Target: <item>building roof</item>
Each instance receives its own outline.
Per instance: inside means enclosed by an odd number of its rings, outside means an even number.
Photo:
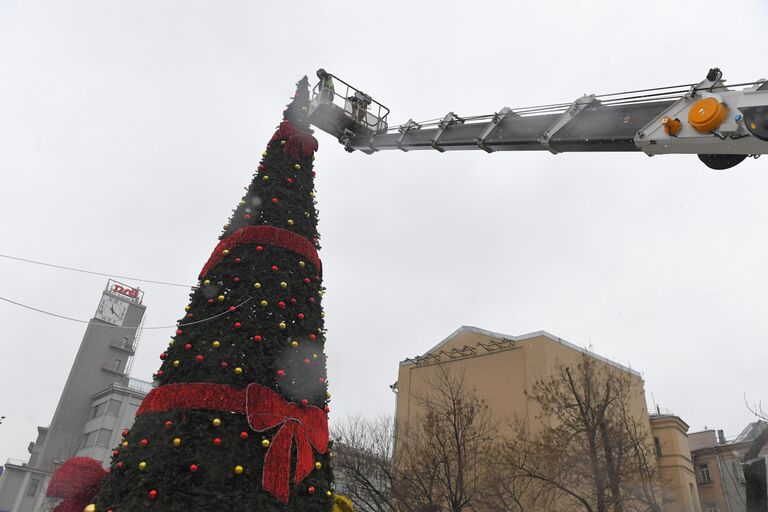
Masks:
[[[542,330],[517,336],[498,333],[472,326],[461,326],[448,336],[436,345],[423,354],[423,356],[437,353],[446,345],[458,336],[464,333],[471,332],[492,339],[508,341],[520,341],[543,337],[576,351],[587,354],[607,364],[640,377],[640,373],[633,369],[594,353],[583,347],[578,346]],[[408,360],[400,361],[400,365],[414,364]]]

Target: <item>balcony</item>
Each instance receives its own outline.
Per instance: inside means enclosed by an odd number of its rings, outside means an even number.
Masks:
[[[110,372],[121,376],[125,376],[125,373],[119,360],[114,361],[116,362],[105,362],[102,366],[102,370]]]

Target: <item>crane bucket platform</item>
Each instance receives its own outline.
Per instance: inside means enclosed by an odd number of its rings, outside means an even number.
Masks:
[[[451,112],[441,118],[423,122],[410,121],[391,128],[386,121],[390,110],[334,75],[326,75],[347,88],[343,96],[329,91],[322,81],[315,86],[309,108],[311,124],[337,138],[348,151],[358,150],[369,154],[382,150],[395,149],[403,151],[430,149],[439,151],[468,150],[501,151],[546,150],[552,153],[596,151],[642,151],[649,155],[664,154],[695,154],[710,168],[727,170],[747,158],[768,153],[768,82],[764,79],[742,84],[726,85],[720,70],[714,67],[700,83],[599,95],[584,95],[573,102],[512,109],[505,107],[492,114],[476,116],[460,116]]]

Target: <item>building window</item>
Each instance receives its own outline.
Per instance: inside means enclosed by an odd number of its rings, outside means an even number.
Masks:
[[[97,434],[98,431],[93,431],[83,435],[81,442],[80,449],[87,448],[93,446],[96,440]]]
[[[40,485],[40,479],[36,479],[32,478],[30,482],[26,495],[28,497],[34,497],[36,494]]]
[[[108,403],[106,413],[108,415],[115,416],[119,416],[119,413],[122,403],[120,400],[111,399]]]
[[[92,409],[91,418],[95,418],[103,416],[105,414],[107,406],[107,402],[103,402],[101,403],[96,405],[92,407]]]
[[[699,466],[699,470],[700,482],[703,483],[710,483],[711,481],[711,477],[710,472],[708,466],[708,464],[700,464]]]
[[[707,503],[706,507],[706,511],[709,512],[718,512],[718,508],[717,508],[716,504],[712,503]]]
[[[745,482],[744,476],[741,469],[740,465],[733,461],[731,462],[732,468],[732,473],[737,480],[741,483]]]
[[[99,429],[98,436],[96,441],[96,445],[108,447],[112,436],[112,430],[104,429]]]
[[[115,359],[114,363],[113,364],[113,370],[117,372],[120,369],[121,361],[120,359]]]
[[[654,437],[654,445],[657,458],[662,456],[662,454],[660,438],[658,437]]]

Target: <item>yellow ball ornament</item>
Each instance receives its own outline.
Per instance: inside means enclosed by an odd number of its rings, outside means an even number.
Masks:
[[[267,181],[269,180],[269,176],[268,175],[264,175],[262,179],[263,181]]]
[[[268,154],[266,151],[262,153],[262,157],[266,158]]]
[[[286,282],[281,282],[280,285],[281,288],[287,288],[287,286],[288,286]]]
[[[124,448],[128,447],[129,445],[128,441],[124,441],[121,443],[121,447]]]
[[[288,225],[291,226],[295,223],[294,222],[292,219],[288,219],[287,222]]]
[[[177,437],[173,439],[172,443],[174,447],[179,447],[181,444],[181,439]]]
[[[220,346],[220,342],[217,340],[212,343],[212,346],[215,348],[219,348]]]
[[[223,295],[219,295],[217,298],[219,302],[221,302],[225,300],[225,296]]]
[[[243,369],[241,367],[237,367],[234,369],[234,373],[237,375],[241,375],[243,373]]]
[[[188,310],[189,312],[191,308],[188,304],[187,306],[185,306],[184,310],[188,312]]]
[[[294,167],[295,170],[300,170],[301,168],[300,164],[295,164]]]
[[[243,206],[247,203],[246,202],[245,200],[241,200],[239,203],[239,206]]]
[[[297,341],[295,341],[295,340],[291,342],[291,347],[295,348],[299,345]]]
[[[225,256],[229,255],[230,251],[228,249],[224,249],[222,252],[223,255]]]
[[[264,300],[261,300],[260,303],[261,306],[264,307],[268,306],[268,301]]]
[[[267,448],[270,446],[270,441],[267,439],[263,439],[261,443],[262,447]]]
[[[315,469],[319,470],[320,469],[322,468],[322,463],[318,461],[316,462],[315,463]]]
[[[234,467],[234,473],[239,475],[243,473],[244,469],[242,466],[239,465]]]
[[[284,140],[282,140],[280,141],[281,145],[285,145],[286,143],[286,141]]]
[[[180,361],[178,360],[174,360],[173,362],[173,366],[175,367],[179,367],[180,365]]]
[[[326,496],[331,497],[333,495],[332,491],[328,490],[326,492]]]
[[[304,261],[299,261],[299,263],[298,263],[301,268],[304,268],[306,264]]]
[[[146,469],[147,465],[147,463],[143,461],[138,464],[138,469],[142,471]]]
[[[218,418],[216,418],[212,420],[212,424],[216,427],[219,427],[221,424],[222,423],[220,419]]]
[[[320,315],[321,318],[325,318],[325,313],[323,312],[321,312]]]
[[[204,280],[203,284],[207,286],[211,284],[210,280],[206,279],[207,280]]]
[[[286,326],[285,322],[280,322],[279,324],[279,328],[282,330],[286,328]]]
[[[84,508],[83,512],[96,512],[97,510],[95,504],[89,504]]]
[[[254,283],[254,288],[256,289],[260,289],[261,287],[261,283],[257,282]]]
[[[174,340],[170,340],[168,346],[169,344],[169,347],[174,345],[175,340],[174,342]]]

